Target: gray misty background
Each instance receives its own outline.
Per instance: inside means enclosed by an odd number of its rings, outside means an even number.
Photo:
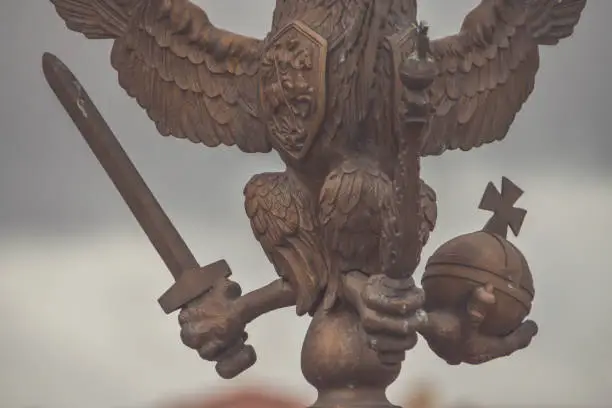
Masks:
[[[171,283],[170,276],[45,82],[40,69],[41,53],[51,50],[73,70],[123,142],[130,155],[203,264],[225,257],[246,291],[273,280],[275,274],[252,236],[243,208],[242,187],[253,173],[283,168],[275,155],[244,155],[230,148],[208,149],[185,142],[159,137],[143,111],[119,88],[108,58],[111,42],[94,42],[67,30],[47,0],[2,1],[0,8],[0,401],[2,407],[88,408],[135,407],[179,394],[211,391],[244,384],[287,387],[310,400],[314,391],[301,379],[298,351],[309,320],[295,317],[293,310],[279,311],[252,324],[248,331],[260,357],[256,366],[232,383],[217,379],[213,368],[180,344],[175,316],[165,317],[155,300]],[[472,401],[493,406],[604,406],[612,399],[612,320],[610,237],[612,226],[612,137],[612,82],[609,77],[612,1],[590,0],[575,36],[553,49],[544,49],[536,90],[517,119],[506,141],[467,153],[451,153],[424,161],[424,176],[439,194],[439,224],[425,255],[451,237],[481,228],[488,215],[476,209],[486,183],[507,176],[527,191],[519,204],[530,211],[520,237],[515,241],[528,258],[535,277],[537,294],[532,316],[542,328],[530,349],[480,367],[449,367],[433,355],[422,341],[408,358],[401,377],[389,392],[397,402],[422,379],[434,382],[449,402]],[[199,0],[216,25],[250,35],[263,36],[269,26],[274,0]],[[452,34],[477,0],[421,0],[421,16],[432,24],[433,36]]]

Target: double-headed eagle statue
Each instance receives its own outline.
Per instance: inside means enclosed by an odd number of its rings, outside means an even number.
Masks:
[[[463,309],[440,314],[425,307],[427,294],[415,285],[412,275],[419,264],[421,251],[436,223],[436,194],[419,177],[419,158],[457,149],[466,151],[504,138],[519,109],[533,91],[540,60],[540,45],[554,45],[572,34],[587,0],[482,0],[465,19],[458,34],[430,41],[426,24],[417,22],[417,0],[277,0],[270,32],[263,40],[242,36],[215,27],[202,9],[187,0],[50,0],[69,28],[93,39],[113,39],[111,63],[118,73],[119,84],[144,108],[161,133],[208,146],[234,145],[246,153],[266,153],[274,149],[286,165],[285,172],[255,174],[244,189],[246,211],[255,235],[280,279],[243,296],[238,285],[225,277],[180,307],[181,340],[205,359],[227,365],[221,371],[230,378],[255,362],[252,352],[235,359],[245,347],[245,325],[267,311],[295,305],[298,315],[311,314],[313,319],[302,350],[302,367],[306,379],[320,390],[316,407],[387,407],[384,390],[396,378],[407,351],[415,346],[418,332],[426,338],[436,353],[450,363],[482,363],[526,347],[538,330],[533,322],[525,321],[508,333],[486,334],[476,329],[498,294],[489,284],[476,288]]]

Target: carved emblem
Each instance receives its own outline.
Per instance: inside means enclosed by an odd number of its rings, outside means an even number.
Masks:
[[[266,118],[266,123],[274,144],[295,159],[302,159],[309,151],[316,137],[324,117],[326,93],[325,85],[327,41],[311,29],[299,21],[295,21],[286,26],[272,39],[263,56],[260,74],[259,96],[262,109]]]

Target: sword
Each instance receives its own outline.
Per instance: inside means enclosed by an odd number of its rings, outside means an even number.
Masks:
[[[145,233],[175,279],[175,283],[157,300],[165,313],[169,314],[186,305],[209,290],[219,280],[231,276],[231,270],[225,259],[205,266],[200,266],[192,253],[142,178],[108,125],[82,86],[71,71],[55,56],[46,52],[42,59],[43,72],[51,88],[71,118]],[[234,353],[217,363],[216,370],[222,378],[232,378],[253,365],[255,361],[255,354],[252,346],[241,344]]]

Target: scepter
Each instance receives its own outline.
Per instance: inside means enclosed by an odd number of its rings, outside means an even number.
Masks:
[[[420,152],[424,135],[431,116],[431,108],[427,94],[427,89],[432,83],[437,72],[430,55],[428,32],[428,26],[424,21],[414,25],[413,32],[416,32],[415,50],[401,63],[399,77],[403,86],[397,89],[403,110],[396,115],[395,132],[397,139],[398,154],[394,170],[392,198],[383,204],[383,231],[381,239],[381,260],[383,273],[392,281],[403,281],[411,278],[419,263],[422,246],[420,231],[422,212],[420,201]]]

